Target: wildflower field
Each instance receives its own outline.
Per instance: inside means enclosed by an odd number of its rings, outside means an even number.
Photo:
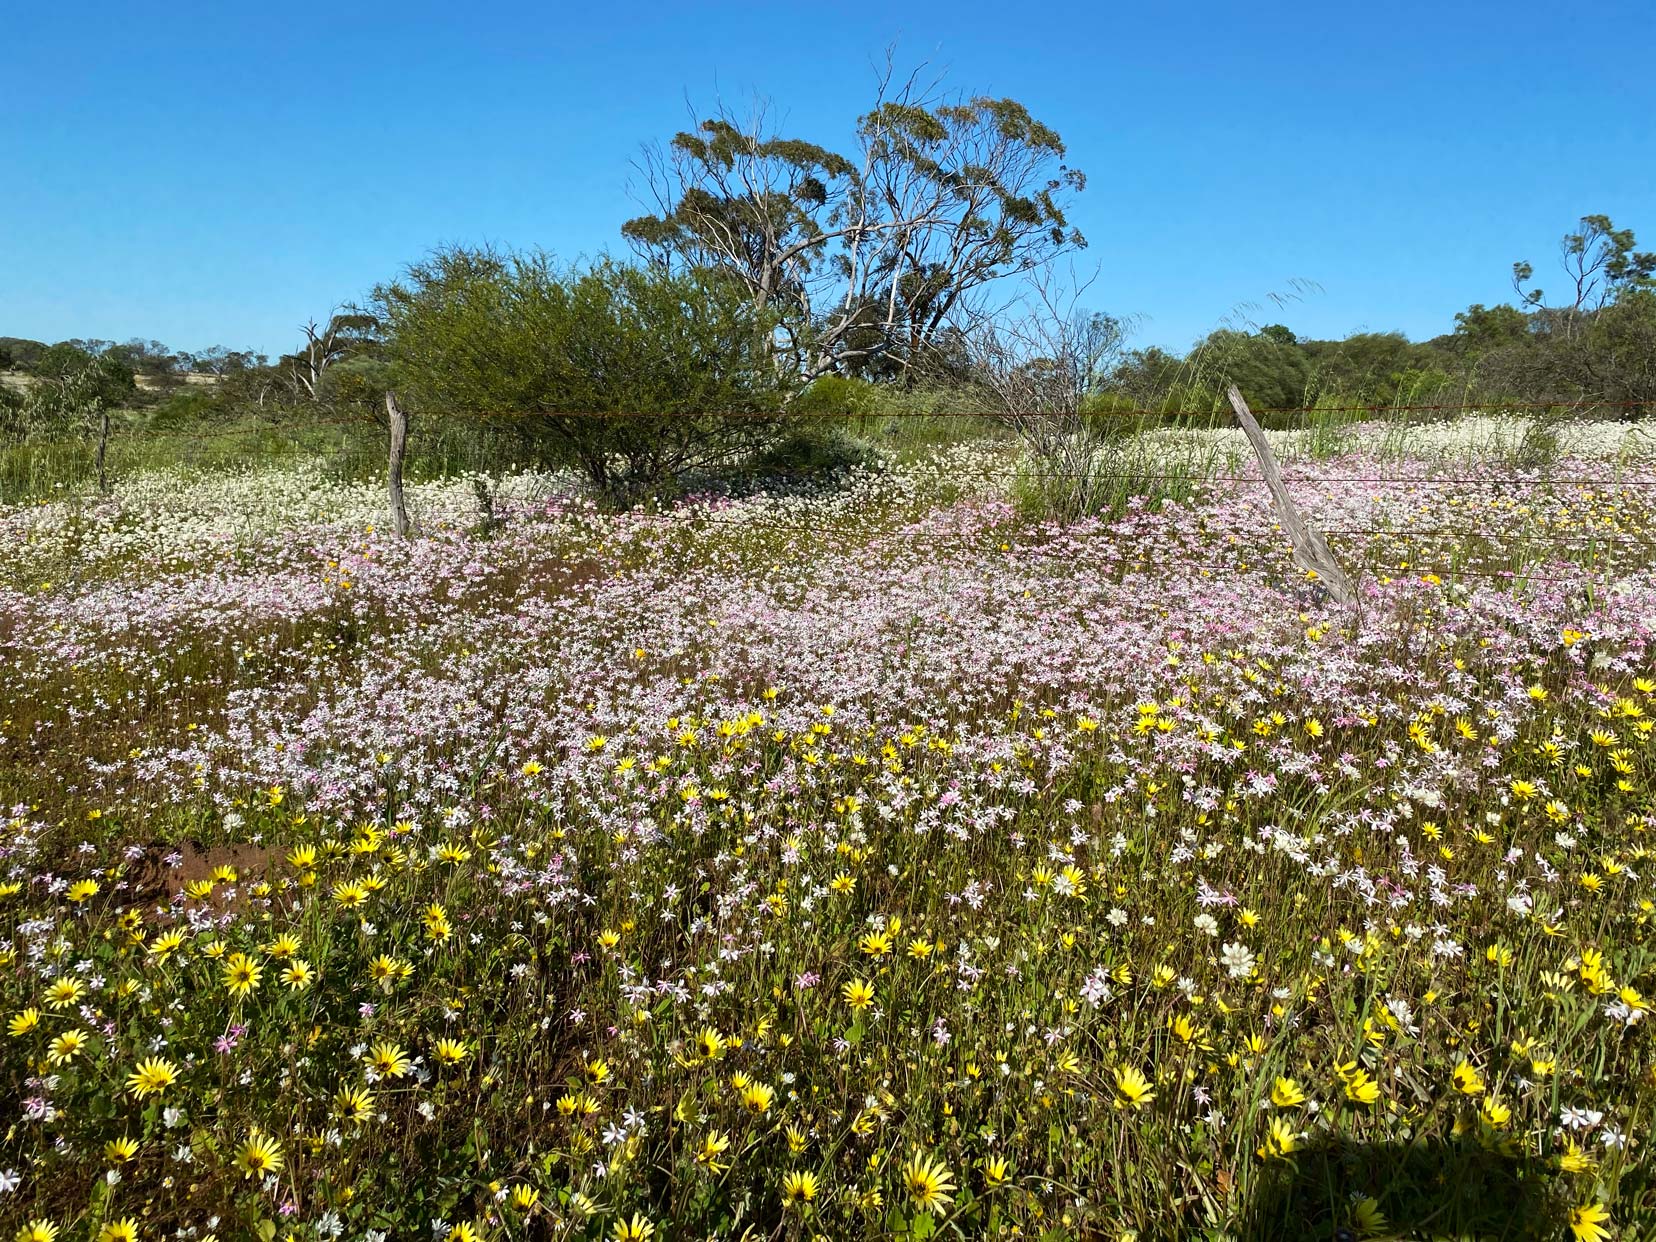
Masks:
[[[416,540],[384,529],[382,492],[308,468],[131,477],[113,493],[0,508],[0,1068],[0,1238],[366,1239],[1341,1238],[1648,1238],[1656,1235],[1652,782],[1656,717],[1656,461],[1613,426],[1584,434],[1544,461],[1457,449],[1452,427],[1408,445],[1374,429],[1285,461],[1290,488],[1360,582],[1361,612],[1338,610],[1296,568],[1256,471],[1221,452],[1195,486],[1066,528],[1018,516],[1015,453],[998,441],[940,445],[826,488],[607,514],[549,475],[413,486]]]

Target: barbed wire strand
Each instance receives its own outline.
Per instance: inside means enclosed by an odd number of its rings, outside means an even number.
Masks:
[[[1434,573],[1440,576],[1492,578],[1574,583],[1581,584],[1592,579],[1595,571],[1567,575],[1534,573],[1522,567],[1494,570],[1480,570],[1440,565],[1420,565],[1412,563],[1406,567],[1363,567],[1372,573],[1389,575]],[[821,524],[802,526],[768,523],[751,519],[735,522],[703,517],[700,524],[736,530],[768,529],[801,536],[822,536],[873,535],[876,540],[899,539],[909,531],[905,527],[873,533],[866,528]],[[960,550],[990,553],[1013,551],[1040,554],[1043,550],[1040,545],[1014,544],[1005,539],[991,548],[992,537],[986,542],[959,538],[947,539],[933,536],[926,540],[929,547],[952,546]],[[1179,563],[1187,567],[1236,572],[1240,566],[1231,562],[1199,562],[1183,560]],[[1266,550],[1258,555],[1263,564],[1265,558],[1292,558],[1287,548]],[[1239,554],[1236,561],[1255,560]],[[1126,557],[1108,559],[1112,565]],[[1067,552],[1053,552],[1054,556],[1067,556]],[[1339,530],[1325,533],[1339,535]]]

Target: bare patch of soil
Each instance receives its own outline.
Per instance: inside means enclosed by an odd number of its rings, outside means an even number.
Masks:
[[[267,877],[278,858],[278,851],[273,847],[248,843],[210,846],[204,849],[193,842],[175,844],[147,846],[142,857],[128,864],[125,874],[132,895],[142,902],[169,903],[184,891],[191,882],[209,879],[219,867],[233,867],[237,877],[234,883],[216,885],[211,901],[225,909],[235,903],[225,901],[225,893],[234,889],[238,901],[249,885]],[[167,860],[175,854],[181,856],[177,865],[169,865]]]

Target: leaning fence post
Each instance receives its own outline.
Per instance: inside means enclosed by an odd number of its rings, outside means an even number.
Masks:
[[[1227,394],[1236,415],[1259,460],[1266,482],[1291,541],[1295,561],[1302,568],[1313,573],[1332,598],[1345,607],[1354,609],[1358,608],[1358,595],[1351,581],[1335,559],[1319,532],[1308,523],[1287,491],[1269,442],[1237,387],[1231,384]]]
[[[388,474],[388,491],[392,525],[399,537],[407,538],[411,530],[403,492],[403,466],[406,449],[408,422],[407,414],[401,409],[391,392],[387,391],[385,401],[390,427],[390,440]]]

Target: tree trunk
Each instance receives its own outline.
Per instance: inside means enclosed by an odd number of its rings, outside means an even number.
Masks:
[[[1269,443],[1237,387],[1230,385],[1227,395],[1241,425],[1255,451],[1283,524],[1289,534],[1296,563],[1316,576],[1318,582],[1340,605],[1354,609],[1358,607],[1358,596],[1353,584],[1333,556],[1319,532],[1309,525],[1287,491]]]
[[[393,394],[388,391],[385,398],[390,427],[390,440],[388,478],[389,501],[392,525],[399,537],[408,539],[410,532],[410,523],[404,499],[403,484],[403,469],[409,420],[396,401]]]

